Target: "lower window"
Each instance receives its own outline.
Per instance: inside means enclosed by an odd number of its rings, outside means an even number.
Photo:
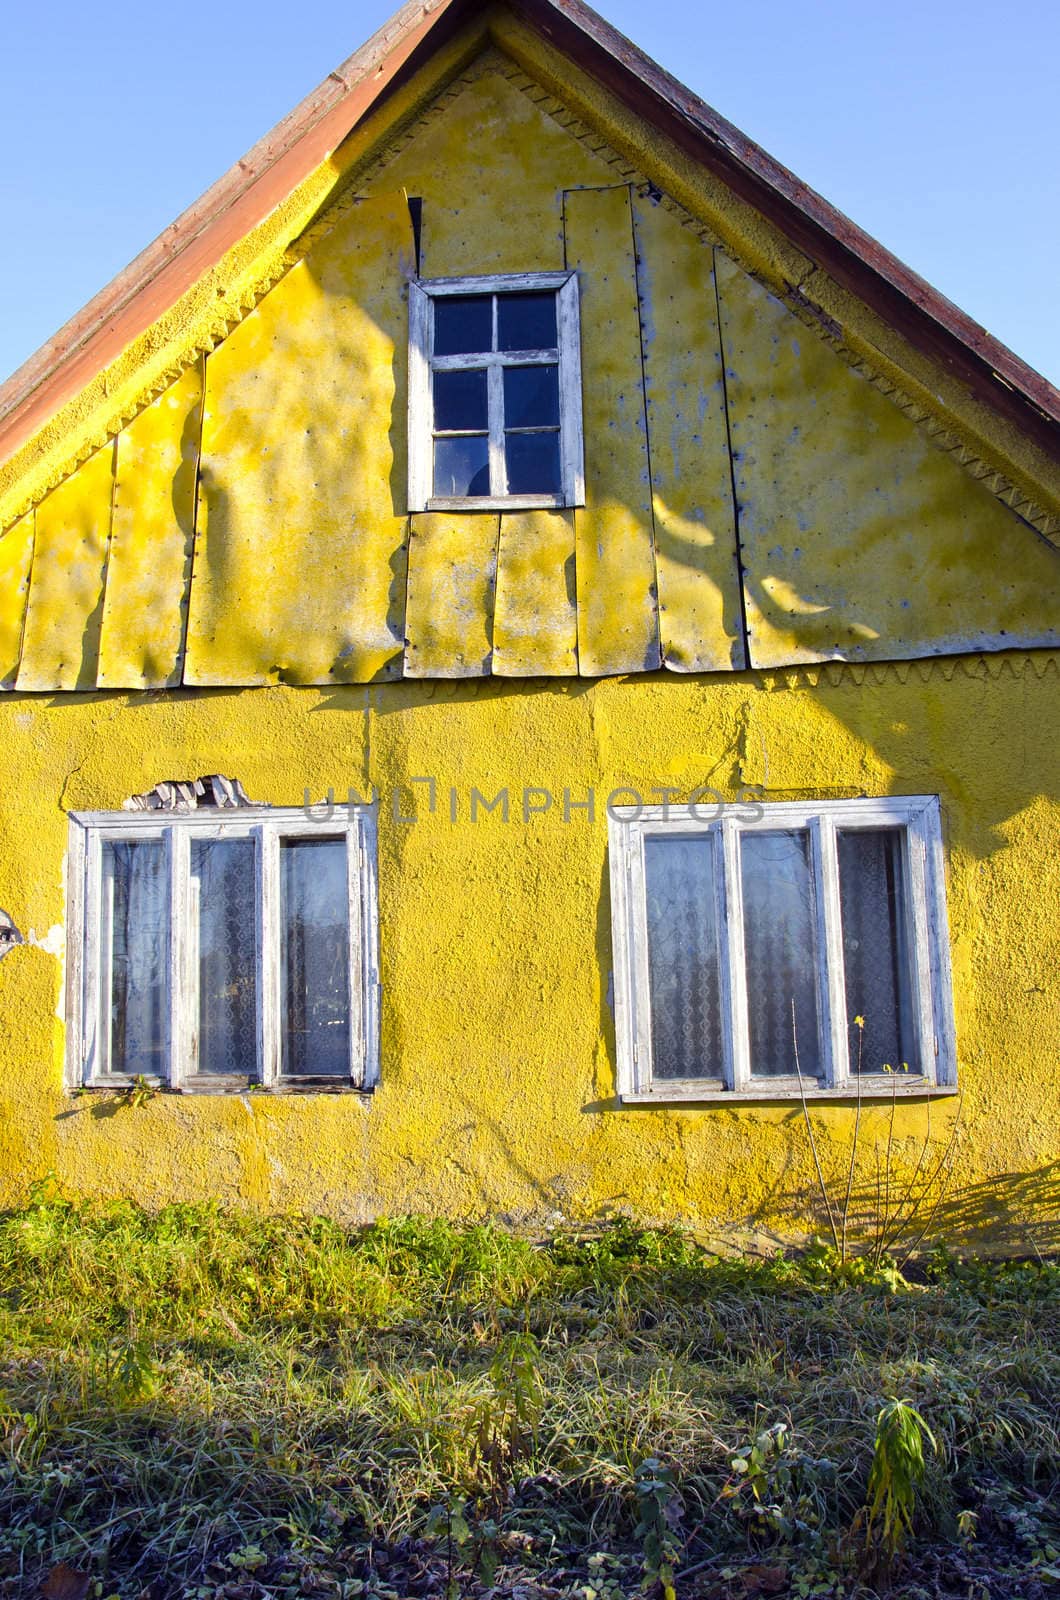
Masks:
[[[373,1085],[377,1074],[377,983],[373,816],[365,809],[334,807],[326,822],[314,823],[303,812],[239,807],[230,814],[77,814],[71,817],[70,1076],[74,1083],[121,1086],[139,1076],[178,1089]]]
[[[742,1094],[757,1098],[887,1092],[956,1082],[939,806],[937,796],[805,803],[783,802],[711,814],[706,807],[617,808],[609,818],[619,1086],[623,1098],[682,1099]]]

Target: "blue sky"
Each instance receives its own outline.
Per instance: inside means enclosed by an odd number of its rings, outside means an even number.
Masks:
[[[634,41],[1054,382],[1060,385],[1060,317],[1056,298],[1060,248],[1060,4],[1055,0],[801,0],[744,0],[740,6],[673,0],[603,0],[606,16]],[[0,269],[0,380],[9,373],[388,17],[391,3],[280,5],[277,0],[183,0],[179,6],[115,2],[106,9],[57,1],[8,9],[0,63],[1,194],[5,239]]]

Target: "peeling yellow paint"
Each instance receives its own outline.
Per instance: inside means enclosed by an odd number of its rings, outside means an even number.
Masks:
[[[98,686],[137,688],[172,686],[180,682],[194,531],[196,477],[201,429],[202,365],[192,367],[118,435],[113,517],[100,645]]]
[[[580,672],[588,676],[652,669],[660,663],[655,585],[656,577],[633,229],[628,186],[568,192],[564,200],[568,265],[578,269],[581,295],[582,367],[585,444],[585,506],[575,513]]]
[[[97,680],[103,591],[111,523],[114,447],[110,445],[97,452],[73,476],[47,496],[36,510],[34,548],[23,646],[17,681],[19,690],[69,690],[94,688]]]
[[[530,511],[504,514],[501,518],[493,645],[492,672],[498,676],[523,677],[577,675],[577,617],[575,591],[575,550],[574,517],[572,512]]]
[[[34,515],[29,512],[0,538],[0,687],[9,687],[14,683],[20,659],[33,547]]]
[[[643,331],[643,354],[662,653],[665,664],[680,671],[709,671],[744,666],[739,614],[739,587],[724,388],[711,248],[657,203],[639,199],[634,207]]]
[[[404,430],[407,321],[405,282],[414,267],[411,219],[403,192],[363,201],[346,213],[208,359],[202,454],[200,512],[192,591],[186,681],[195,684],[360,681],[387,674],[400,654],[404,597],[406,462]]]
[[[62,1093],[61,961],[42,949],[20,945],[0,965],[0,1199],[7,1205],[49,1169],[72,1194],[133,1194],[149,1204],[190,1197],[359,1218],[412,1208],[432,1213],[589,1216],[610,1208],[690,1221],[707,1231],[747,1219],[786,1235],[803,1231],[813,1170],[791,1105],[627,1110],[616,1105],[605,799],[615,785],[712,784],[730,799],[744,783],[765,782],[773,799],[791,795],[826,774],[830,793],[939,792],[944,816],[963,1125],[943,1231],[952,1238],[989,1224],[1002,1242],[1055,1216],[1054,1156],[1060,1145],[1055,1028],[1060,855],[1041,848],[1060,826],[1060,658],[1043,653],[910,664],[805,668],[782,674],[654,675],[583,682],[409,684],[56,699],[15,695],[0,702],[0,784],[35,801],[2,817],[0,902],[23,929],[64,923],[65,807],[112,809],[165,776],[226,770],[258,800],[298,805],[304,794],[379,786],[382,1081],[370,1104],[335,1094],[250,1099],[163,1094],[141,1109],[98,1115],[106,1100]],[[814,1111],[825,1165],[842,1172],[855,1112],[849,1104]],[[395,821],[392,795],[414,775],[434,775],[439,799],[432,813],[421,785],[416,824]],[[924,1104],[899,1106],[895,1126],[904,1151],[912,1151],[927,1122]],[[510,814],[469,812],[472,787],[491,799],[507,785]],[[948,1131],[956,1109],[952,1102],[932,1108],[933,1132]],[[862,1114],[868,1149],[885,1118]],[[593,789],[594,813],[565,807]],[[524,824],[522,794],[538,789]]]
[[[794,318],[789,310],[719,252],[717,264],[736,484],[739,499],[751,662],[760,667],[837,657],[856,660],[918,657],[935,651],[1056,644],[1060,603],[1060,556],[920,432],[907,417]]]
[[[408,573],[406,677],[471,677],[487,675],[490,671],[499,523],[496,513],[420,513],[411,518]]]

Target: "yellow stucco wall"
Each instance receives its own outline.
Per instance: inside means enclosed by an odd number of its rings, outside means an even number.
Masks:
[[[797,1105],[624,1109],[616,1103],[605,797],[614,786],[716,787],[730,798],[745,784],[765,784],[768,797],[939,792],[944,820],[963,1123],[946,1215],[961,1235],[990,1223],[995,1238],[1018,1245],[1025,1223],[1055,1218],[1060,1125],[1057,1104],[1057,902],[1060,895],[1060,660],[1040,652],[900,665],[793,669],[786,674],[650,675],[599,681],[398,683],[359,687],[8,697],[0,705],[0,901],[28,938],[0,962],[0,1197],[12,1202],[48,1170],[76,1194],[130,1194],[150,1203],[205,1197],[263,1208],[293,1207],[353,1218],[410,1210],[539,1219],[553,1212],[579,1217],[622,1206],[653,1217],[684,1217],[710,1232],[738,1222],[789,1233],[806,1227],[811,1171]],[[218,771],[241,780],[253,800],[287,805],[378,784],[383,1080],[374,1095],[158,1096],[143,1108],[122,1107],[107,1093],[64,1093],[61,982],[67,811],[111,808],[162,779]],[[393,821],[392,798],[413,775],[437,779],[438,809],[411,826]],[[852,1127],[853,1107],[833,1104],[815,1111],[826,1165],[839,1171]],[[928,1116],[922,1100],[898,1109],[896,1148],[913,1160]],[[511,819],[468,811],[473,786],[491,799],[503,785],[512,793]],[[550,789],[557,803],[523,824],[519,799],[527,786]],[[954,1099],[934,1103],[932,1137],[944,1136],[958,1112]],[[581,801],[592,787],[597,811],[563,813],[563,789]],[[862,1130],[867,1150],[882,1131],[884,1111],[869,1110]]]

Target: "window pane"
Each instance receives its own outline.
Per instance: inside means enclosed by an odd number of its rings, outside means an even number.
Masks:
[[[280,852],[282,909],[284,1022],[283,1031],[283,1073],[293,1075],[314,1074],[350,1076],[348,890],[346,844],[343,839],[283,841]]]
[[[103,845],[104,940],[109,986],[103,1000],[108,1041],[108,1071],[118,1074],[165,1076],[168,927],[169,911],[165,852],[162,840],[106,841]]]
[[[484,436],[436,439],[434,450],[434,493],[438,496],[487,496],[490,492],[488,454],[488,439]]]
[[[901,834],[897,829],[841,830],[837,836],[847,1018],[850,1031],[850,1070],[858,1068],[858,1031],[853,1023],[856,1016],[864,1017],[862,1068],[865,1072],[879,1071],[886,1064],[898,1071],[905,1062],[913,1072],[920,1070],[915,1055]]]
[[[498,300],[498,348],[505,351],[553,349],[557,344],[556,305],[556,292],[501,295]]]
[[[741,840],[741,876],[744,905],[744,938],[752,1077],[796,1076],[792,1007],[802,1076],[809,1078],[821,1076],[816,978],[817,962],[813,891],[808,832],[800,830],[745,833]]]
[[[201,1074],[255,1074],[257,1065],[257,956],[254,840],[248,837],[191,841],[191,880],[193,940],[199,987],[198,1050],[197,1071]]]
[[[722,1075],[718,933],[715,913],[713,851],[708,838],[646,838],[645,859],[653,1079],[717,1078]]]
[[[504,397],[504,424],[506,428],[559,426],[558,366],[554,365],[543,366],[505,367],[503,371]]]
[[[485,370],[458,371],[437,371],[434,375],[434,430],[488,430],[487,374]]]
[[[506,447],[508,490],[510,494],[525,493],[560,494],[559,433],[555,432],[538,434],[506,434]]]
[[[492,350],[492,295],[472,296],[433,296],[434,318],[434,353],[438,355],[485,352]]]

